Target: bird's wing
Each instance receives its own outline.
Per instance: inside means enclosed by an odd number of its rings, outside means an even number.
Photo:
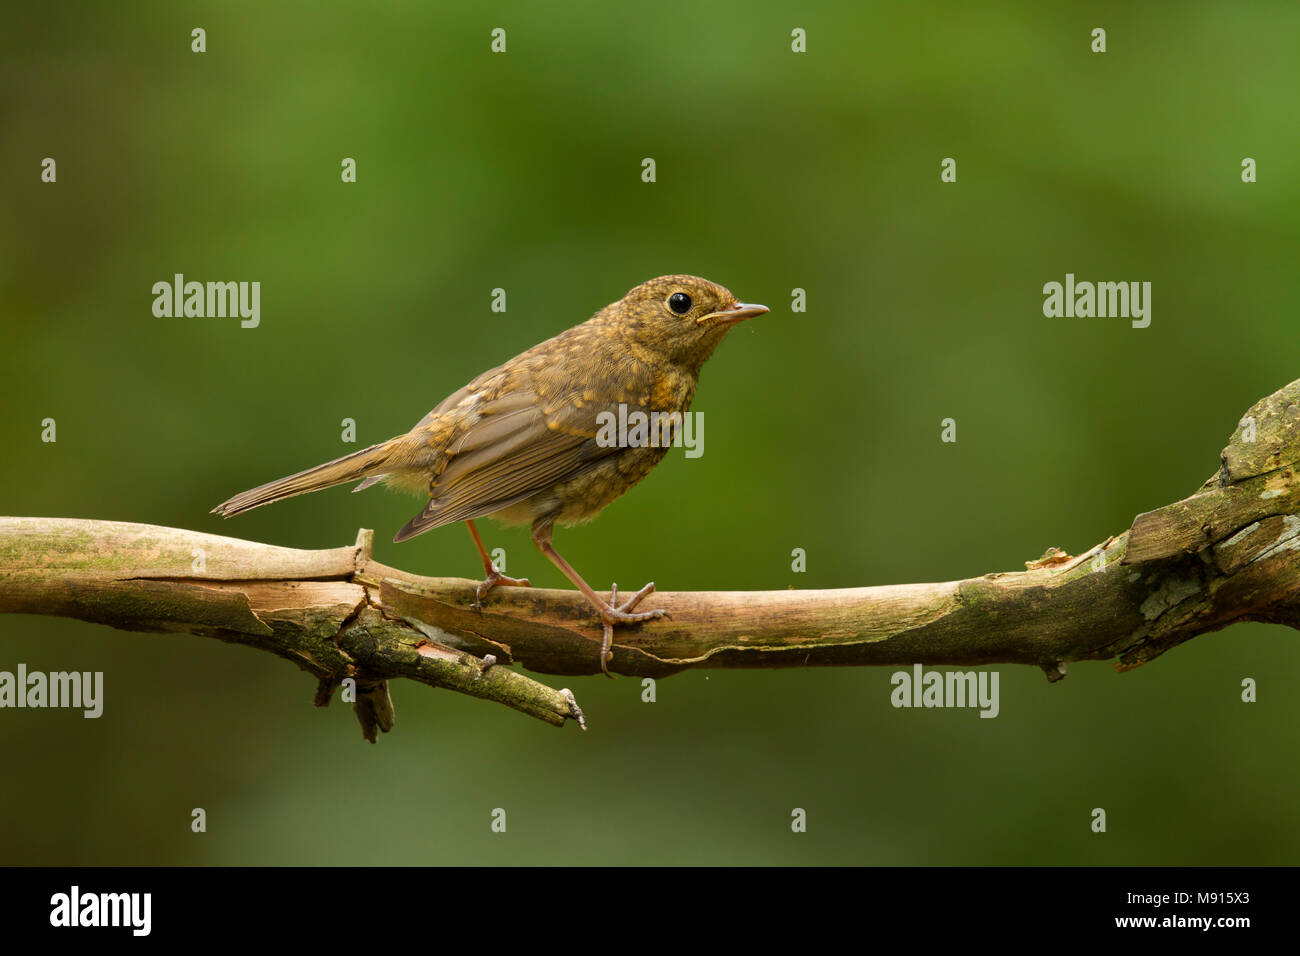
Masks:
[[[547,403],[532,390],[513,390],[477,405],[475,418],[446,444],[447,464],[430,485],[431,499],[421,513],[401,529],[393,540],[403,541],[432,528],[493,513],[534,496],[557,483],[579,476],[601,459],[620,450],[617,446],[604,446],[597,442],[599,412],[610,409],[617,416],[617,405],[609,409],[587,403],[580,406],[569,399]]]

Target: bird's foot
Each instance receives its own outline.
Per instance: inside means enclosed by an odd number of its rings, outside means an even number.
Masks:
[[[663,609],[638,612],[633,610],[642,600],[655,591],[655,584],[651,581],[621,604],[618,604],[618,584],[612,584],[609,603],[601,610],[601,619],[610,624],[632,623],[661,618],[667,615],[667,611]]]
[[[531,587],[530,581],[526,578],[520,579],[509,577],[494,569],[493,569],[484,580],[477,585],[476,592],[476,599],[473,606],[481,609],[483,600],[496,585],[501,585],[521,587]]]
[[[612,645],[613,627],[618,624],[638,623],[668,617],[668,612],[664,609],[655,609],[647,611],[635,611],[634,609],[641,601],[656,590],[654,583],[650,582],[621,604],[618,604],[618,588],[616,584],[611,585],[610,601],[599,609],[603,631],[600,659],[601,670],[608,677],[612,677],[607,668],[608,661],[612,659]]]

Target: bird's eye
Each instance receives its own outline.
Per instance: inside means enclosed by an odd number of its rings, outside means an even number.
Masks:
[[[693,303],[691,298],[688,294],[681,292],[675,292],[669,297],[668,302],[669,308],[675,313],[679,315],[685,315],[692,307]]]

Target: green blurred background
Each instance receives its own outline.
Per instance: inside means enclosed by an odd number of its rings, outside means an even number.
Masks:
[[[705,456],[687,461],[680,450],[594,524],[558,534],[560,549],[598,587],[655,580],[665,589],[829,587],[952,579],[1020,566],[1052,544],[1076,553],[1200,486],[1245,408],[1296,377],[1298,8],[1294,3],[1062,4],[705,4],[660,0],[651,4],[33,4],[7,10],[0,70],[0,305],[4,317],[1,512],[154,522],[306,548],[335,547],[374,527],[380,561],[423,573],[473,575],[479,568],[466,532],[449,527],[396,547],[389,540],[421,503],[394,494],[332,490],[222,522],[207,510],[235,492],[401,432],[472,375],[581,320],[643,279],[671,271],[701,274],[774,311],[734,332],[708,365],[694,408],[707,416]],[[689,673],[662,681],[651,705],[635,679],[546,679],[575,689],[593,728],[557,730],[487,703],[398,682],[396,731],[367,746],[348,707],[311,708],[314,681],[282,660],[199,637],[142,635],[50,618],[0,617],[0,669],[104,670],[105,713],[0,711],[0,863],[560,863],[1295,864],[1299,852],[1295,633],[1249,624],[1199,638],[1132,674],[1080,663],[1056,686],[1034,668],[1002,667],[1001,715],[891,709],[889,669]],[[244,331],[234,319],[155,319],[150,286],[178,272],[197,280],[260,280],[262,326]],[[1152,323],[1043,317],[1041,286],[1069,272],[1083,279],[1152,281]],[[565,584],[520,531],[484,523],[488,541],[538,585]],[[1259,703],[1239,702],[1244,676],[1260,681]],[[190,808],[207,809],[208,833],[190,833]],[[1108,833],[1090,833],[1091,808],[1107,808]],[[58,184],[38,181],[43,157],[57,159]],[[808,833],[790,833],[791,808],[808,810]],[[357,159],[358,183],[340,183],[341,158]],[[1244,156],[1259,161],[1259,183],[1240,182]],[[940,184],[942,158],[957,159],[958,183]],[[358,422],[358,446],[340,443],[343,418]],[[492,28],[507,29],[508,53],[489,52]],[[945,416],[958,420],[958,443],[938,441]],[[508,834],[489,831],[494,807],[508,810]],[[489,312],[494,287],[508,290],[508,313]],[[57,444],[40,442],[42,418],[58,420]],[[807,29],[808,53],[790,52],[792,28]],[[1105,55],[1089,52],[1095,26],[1109,31]],[[207,29],[207,53],[189,52],[194,26]],[[808,290],[808,312],[790,312],[792,288]],[[658,182],[641,182],[641,158],[656,158]],[[807,573],[791,573],[794,547],[807,549]]]

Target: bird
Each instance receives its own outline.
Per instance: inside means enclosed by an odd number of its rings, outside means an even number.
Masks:
[[[608,676],[614,627],[665,617],[664,609],[637,610],[656,587],[652,581],[620,603],[616,584],[607,601],[558,553],[553,542],[554,528],[587,522],[644,478],[667,453],[694,398],[701,369],[728,332],[742,321],[769,312],[766,306],[738,301],[727,288],[694,275],[664,275],[643,282],[584,321],[481,374],[437,404],[410,431],[370,447],[240,493],[211,510],[227,518],[276,501],[358,480],[355,492],[380,484],[428,497],[423,509],[395,534],[396,543],[445,525],[466,522],[486,573],[476,589],[476,607],[496,585],[530,587],[528,579],[506,577],[490,559],[474,520],[489,516],[508,525],[528,524],[536,547],[577,587],[598,614],[602,625],[600,670]],[[612,435],[611,421],[635,419],[637,411],[658,425],[645,433]]]

